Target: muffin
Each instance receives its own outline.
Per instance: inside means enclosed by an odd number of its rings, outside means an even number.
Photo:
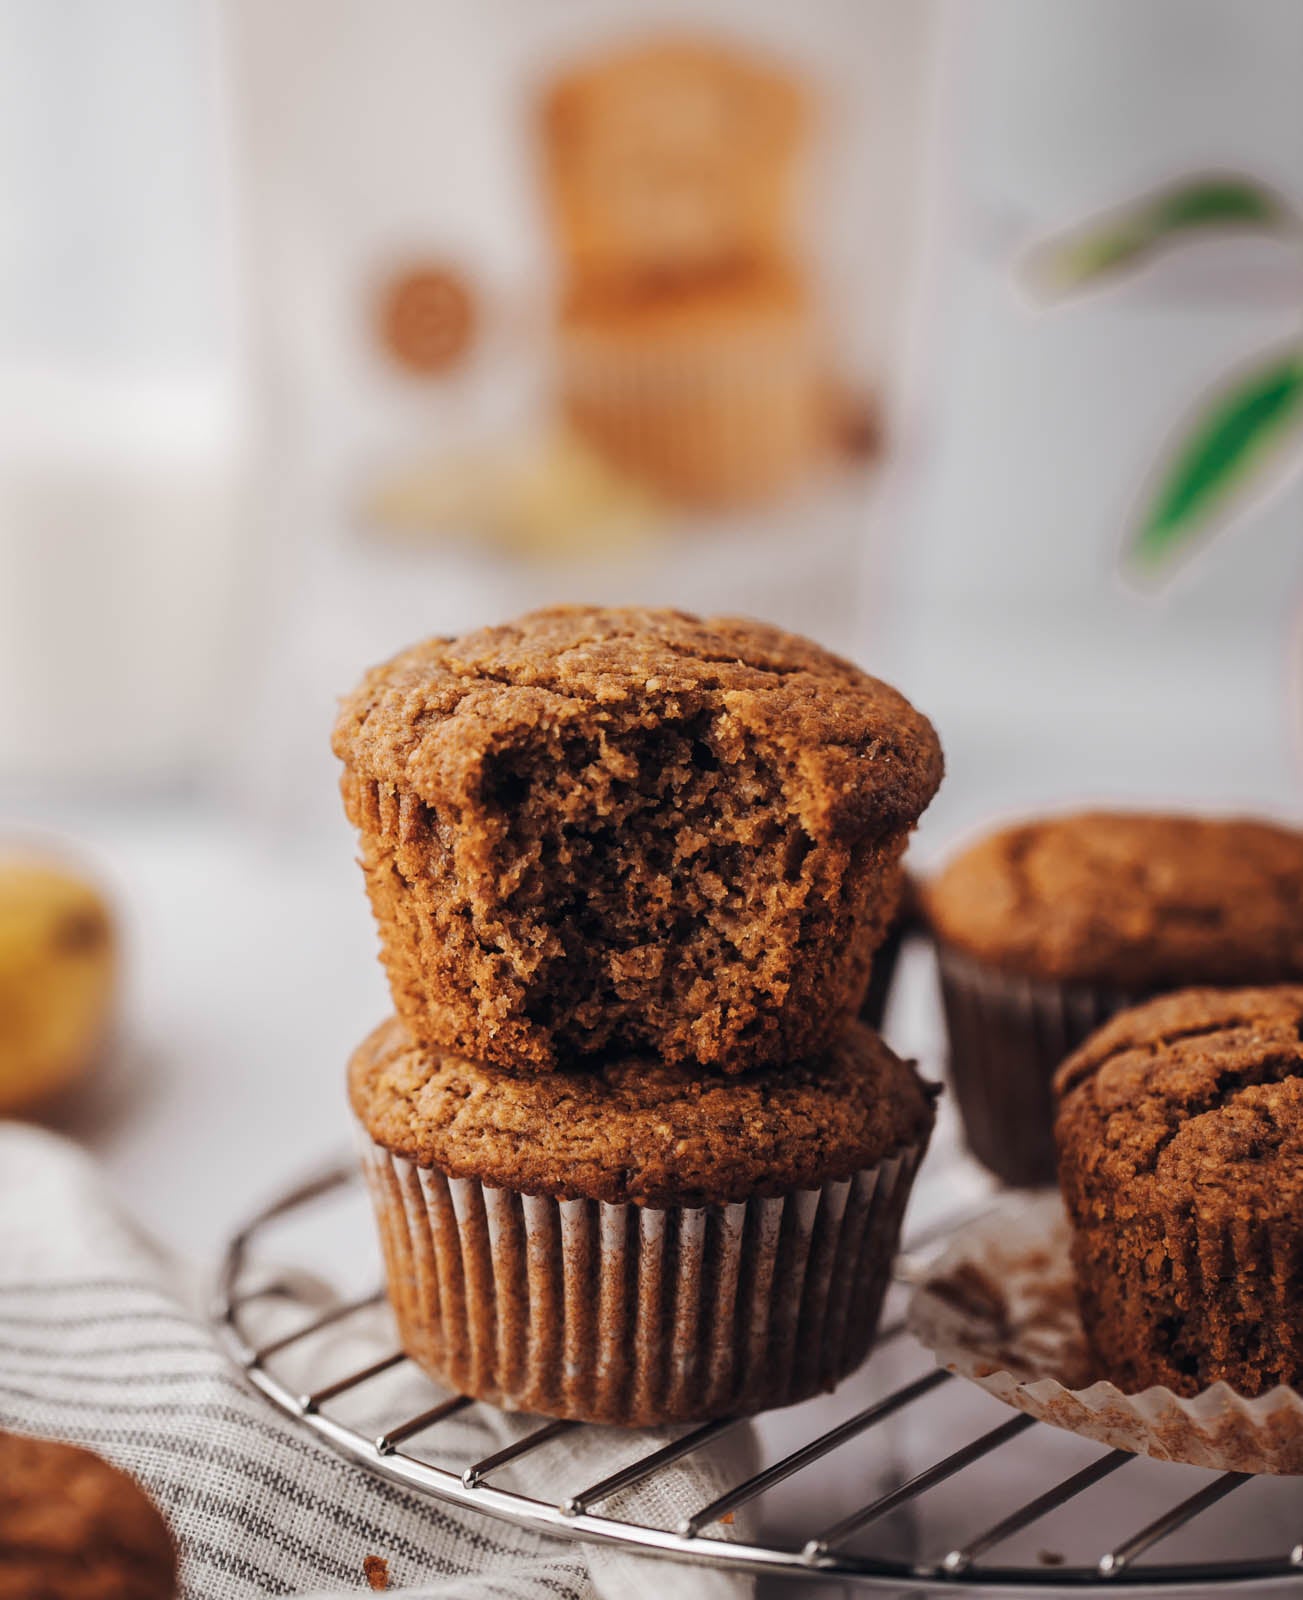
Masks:
[[[553,1416],[630,1425],[701,1419],[788,1404],[832,1386],[864,1359],[871,1345],[907,1194],[934,1120],[930,1091],[873,1033],[855,1022],[816,1060],[735,1078],[704,1076],[651,1059],[612,1060],[590,1070],[529,1076],[509,1073],[414,1044],[395,1018],[370,1035],[351,1061],[349,1083],[382,1240],[390,1296],[405,1351],[431,1376],[460,1393]]]
[[[80,1080],[99,1055],[110,1027],[116,986],[115,942],[109,910],[98,891],[71,869],[54,862],[21,854],[0,858],[0,1116],[32,1112],[46,1107]]]
[[[173,1600],[177,1592],[177,1556],[167,1526],[145,1492],[128,1476],[89,1451],[59,1443],[0,1432],[0,1597],[8,1600]]]
[[[553,228],[572,277],[588,282],[609,278],[684,277],[779,251],[793,226],[799,160],[810,116],[803,88],[784,72],[705,39],[667,38],[606,54],[567,73],[552,86],[542,106],[541,132],[546,189]]]
[[[910,872],[903,870],[897,910],[878,949],[874,952],[868,985],[860,1011],[860,1020],[876,1031],[881,1031],[901,954],[907,940],[919,930],[920,922],[918,882]]]
[[[561,307],[557,337],[561,405],[572,427],[613,463],[656,492],[682,504],[717,507],[774,500],[802,477],[823,453],[828,433],[824,364],[811,295],[801,275],[785,264],[738,265],[688,281],[670,280],[572,288]]]
[[[1303,977],[1303,832],[1258,821],[1101,812],[1034,821],[989,835],[954,860],[924,891],[924,911],[937,941],[953,1083],[971,1150],[1005,1182],[1027,1185],[1054,1181],[1051,1074],[1070,1052],[1116,1011],[1154,994],[1192,985],[1269,984]]]
[[[1073,1258],[1083,1325],[1101,1371],[1127,1392],[1161,1384],[1190,1397],[1219,1380],[1250,1397],[1303,1379],[1303,986],[1185,991],[1162,997],[1115,1017],[1064,1064],[1056,1080],[1061,1186],[1073,1233]]]
[[[509,1070],[548,1071],[611,1054],[644,1054],[734,1073],[815,1055],[861,1004],[874,951],[895,909],[906,837],[941,780],[941,753],[931,726],[897,692],[810,643],[759,623],[660,611],[557,608],[454,640],[427,640],[370,672],[341,709],[334,740],[396,1008],[416,1041]]]

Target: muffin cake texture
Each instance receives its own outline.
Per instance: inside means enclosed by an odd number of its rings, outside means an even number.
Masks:
[[[1056,1080],[1061,1187],[1073,1232],[1073,1256],[1083,1325],[1101,1371],[1128,1392],[1159,1384],[1187,1397],[1220,1380],[1247,1397],[1303,1379],[1303,987],[1181,991],[1117,1015],[1064,1064]]]
[[[979,1159],[1009,1183],[1053,1182],[1051,1077],[1062,1060],[1111,1015],[1152,995],[1192,985],[1270,984],[1303,978],[1303,832],[1261,821],[1098,811],[1033,821],[990,834],[957,857],[925,887],[924,911],[937,942],[953,1080],[970,1146]]]
[[[427,640],[372,671],[344,704],[334,734],[346,807],[361,836],[361,856],[396,1007],[416,1041],[510,1070],[552,1070],[605,1054],[644,1054],[731,1072],[801,1059],[820,1050],[861,1003],[873,953],[894,911],[906,838],[941,780],[941,753],[931,726],[897,692],[807,641],[758,623],[657,611],[559,608],[457,639]]]
[[[643,1424],[734,1414],[793,1402],[834,1384],[863,1360],[872,1342],[908,1189],[932,1127],[932,1092],[869,1029],[853,1022],[813,1061],[731,1078],[644,1058],[617,1059],[587,1070],[518,1075],[414,1044],[396,1018],[366,1040],[350,1063],[350,1099],[364,1134],[365,1163],[380,1227],[390,1295],[405,1350],[435,1378],[459,1391],[515,1408],[594,1421]]]
[[[128,1476],[89,1451],[52,1441],[0,1433],[0,1600],[173,1600],[177,1592],[177,1559],[168,1526],[143,1490]]]

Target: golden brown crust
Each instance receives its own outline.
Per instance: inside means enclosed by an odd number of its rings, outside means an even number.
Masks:
[[[166,1524],[144,1491],[123,1473],[89,1451],[59,1443],[0,1432],[0,1600],[172,1600],[176,1593],[176,1554]]]
[[[561,608],[457,640],[430,640],[372,671],[344,705],[335,733],[346,806],[356,826],[396,1007],[418,1039],[509,1069],[550,1071],[585,1056],[647,1052],[735,1072],[816,1052],[861,1001],[872,955],[894,908],[905,837],[941,779],[941,755],[932,727],[893,690],[807,641],[755,622],[701,620],[678,612]]]
[[[820,1060],[738,1078],[705,1077],[659,1062],[633,1058],[584,1072],[523,1076],[416,1047],[395,1018],[373,1032],[350,1061],[349,1086],[353,1109],[372,1140],[415,1164],[527,1194],[665,1206],[717,1204],[820,1186],[926,1141],[933,1121],[932,1096],[909,1064],[901,1061],[870,1030],[854,1022]]]
[[[486,749],[543,722],[576,720],[599,727],[632,712],[643,723],[712,711],[725,722],[724,732],[767,734],[788,749],[802,768],[801,816],[808,828],[857,836],[876,825],[913,824],[934,794],[942,775],[941,749],[931,726],[897,691],[802,637],[745,618],[701,618],[675,611],[573,606],[551,608],[456,639],[430,639],[370,671],[342,705],[334,736],[334,752],[367,779],[400,784],[430,804],[466,790]]]
[[[1083,1322],[1105,1371],[1128,1389],[1159,1382],[1188,1395],[1221,1378],[1246,1395],[1303,1378],[1303,986],[1178,992],[1117,1015],[1065,1062],[1056,1079],[1061,1186],[1072,1223]]]
[[[1260,821],[1132,813],[1095,812],[1035,821],[990,834],[952,861],[926,888],[928,918],[938,939],[992,965],[1031,976],[1115,984],[1135,992],[1192,984],[1273,983],[1303,977],[1303,831]]]

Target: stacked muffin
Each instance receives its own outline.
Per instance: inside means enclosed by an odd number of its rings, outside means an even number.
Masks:
[[[932,1128],[931,1091],[856,1018],[877,946],[894,911],[906,838],[941,780],[941,755],[931,726],[893,690],[805,641],[758,624],[661,612],[559,609],[456,640],[429,640],[371,672],[344,705],[334,739],[398,1015],[364,1042],[349,1070],[403,1346],[430,1374],[467,1394],[562,1416],[627,1423],[696,1419],[788,1403],[836,1383],[870,1348],[907,1190]]]
[[[549,212],[564,270],[557,332],[562,402],[571,423],[612,461],[676,501],[722,504],[769,499],[801,475],[819,452],[825,427],[825,389],[811,287],[796,258],[797,179],[810,114],[805,93],[785,72],[720,45],[694,39],[662,39],[613,52],[574,68],[552,86],[542,110],[541,137]]]

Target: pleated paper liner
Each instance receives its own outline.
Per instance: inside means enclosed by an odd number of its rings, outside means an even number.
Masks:
[[[1046,1193],[1000,1207],[963,1230],[930,1268],[915,1292],[908,1314],[913,1333],[935,1353],[938,1364],[972,1381],[1007,1404],[1043,1421],[1113,1448],[1216,1470],[1289,1475],[1303,1473],[1303,1395],[1283,1385],[1250,1400],[1220,1382],[1187,1399],[1160,1385],[1129,1395],[1107,1380],[1094,1380],[1073,1293],[1068,1222],[1057,1194]]]
[[[513,1409],[586,1421],[641,1425],[739,1415],[797,1402],[834,1385],[865,1360],[873,1341],[906,1201],[922,1150],[911,1148],[848,1179],[782,1196],[726,1205],[666,1209],[525,1195],[413,1165],[363,1137],[363,1163],[378,1218],[389,1289],[403,1347],[416,1363],[448,1388]]]
[[[1052,1078],[1061,1062],[1107,1019],[1142,998],[1112,986],[1042,980],[1003,971],[943,945],[938,948],[938,964],[948,1039],[950,1077],[962,1118],[967,1144],[978,1160],[1004,1182],[1023,1188],[1055,1183]]]

